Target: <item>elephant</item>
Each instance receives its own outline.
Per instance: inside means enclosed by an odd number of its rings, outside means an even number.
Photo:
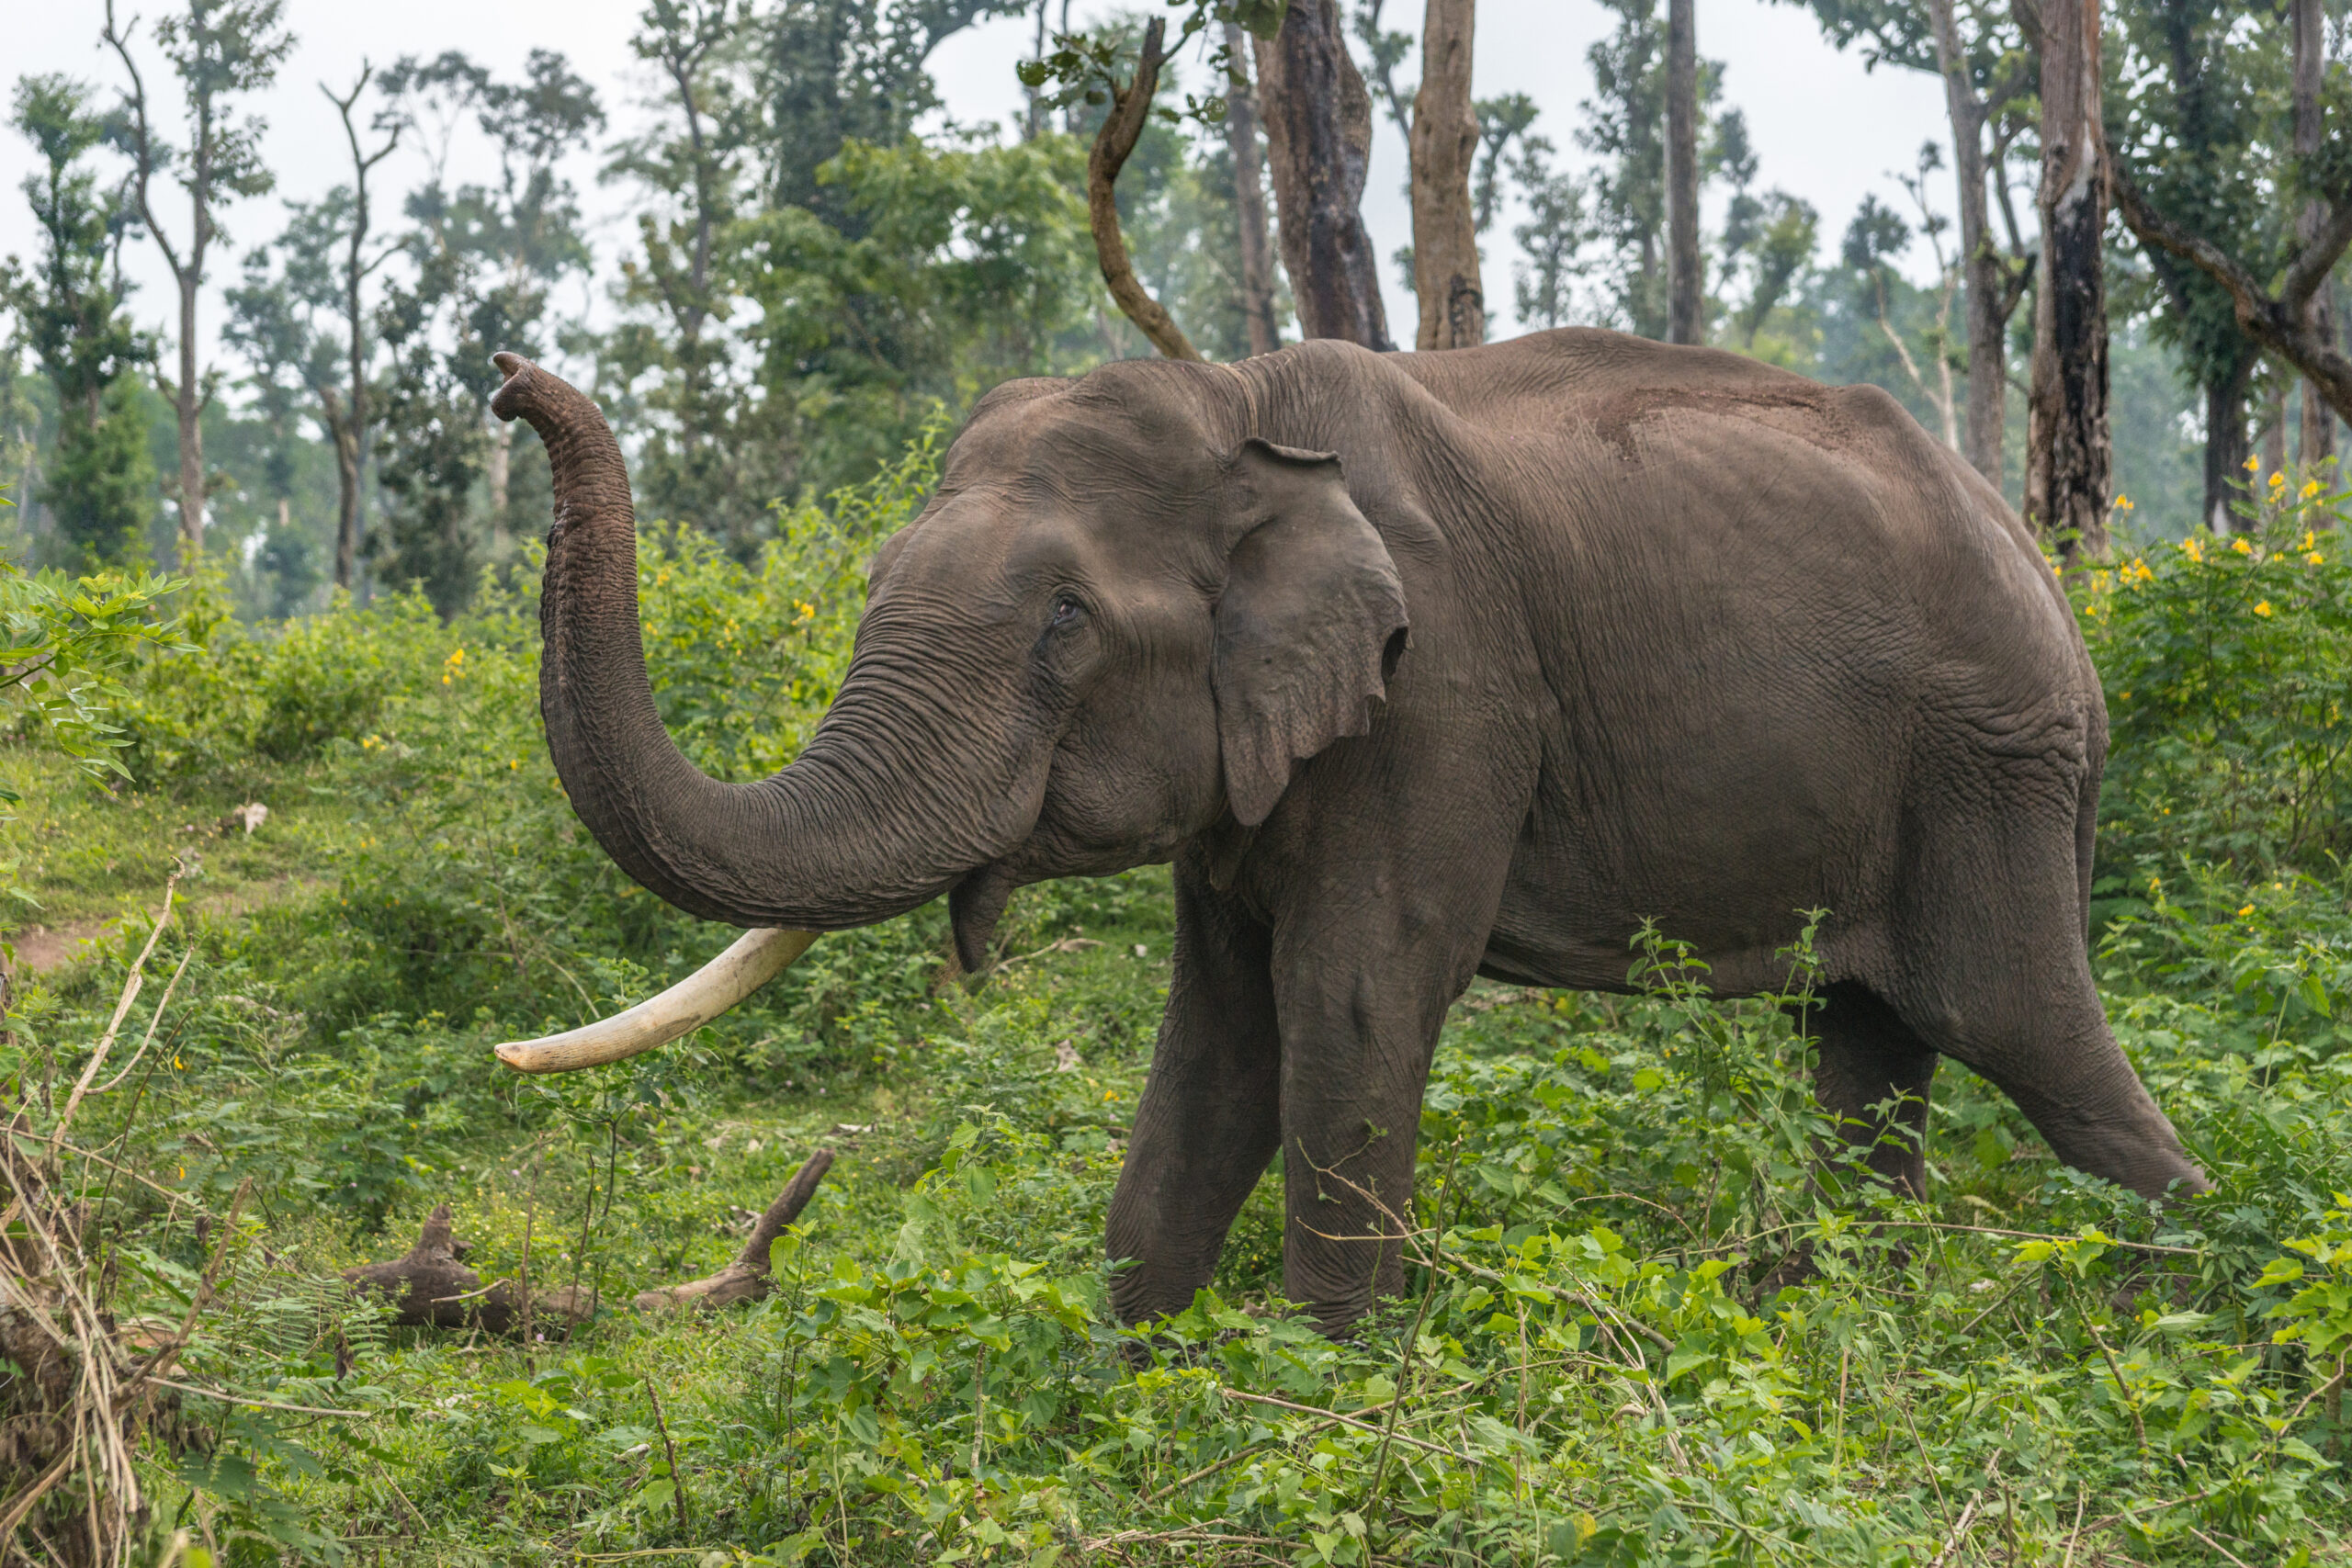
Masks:
[[[1076,378],[1011,380],[978,400],[920,514],[877,548],[848,671],[803,753],[760,783],[718,783],[681,756],[655,712],[639,640],[631,491],[618,446],[593,401],[514,355],[492,407],[543,435],[555,479],[543,601],[543,715],[555,765],[580,818],[629,876],[688,913],[754,931],[707,974],[616,1021],[622,1038],[502,1047],[514,1066],[561,1066],[650,1045],[739,998],[820,932],[883,920],[945,895],[961,962],[978,971],[1010,895],[1025,884],[1171,862],[1176,925],[1167,1008],[1106,1220],[1114,1307],[1130,1324],[1190,1305],[1244,1200],[1281,1152],[1285,1181],[1284,1293],[1338,1334],[1403,1283],[1396,1217],[1411,1213],[1419,1103],[1447,1010],[1479,975],[1524,986],[1625,991],[1629,938],[1646,921],[1692,946],[1720,996],[1775,989],[1808,911],[1819,911],[1816,1097],[1881,1183],[1921,1194],[1929,1084],[1948,1055],[2006,1091],[2062,1161],[2155,1200],[2208,1187],[2111,1035],[2088,962],[2087,902],[2107,722],[2100,686],[2055,572],[1998,491],[1877,388],[1829,388],[1728,353],[1572,328],[1468,349],[1400,355],[1313,340],[1233,365],[1123,360]]]

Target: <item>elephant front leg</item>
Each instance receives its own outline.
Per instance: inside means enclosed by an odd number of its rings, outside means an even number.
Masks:
[[[1190,854],[1176,866],[1177,934],[1169,1001],[1122,1172],[1109,1207],[1106,1241],[1111,1260],[1126,1265],[1113,1278],[1112,1301],[1121,1321],[1131,1324],[1184,1309],[1212,1277],[1227,1231],[1273,1156],[1281,1138],[1279,1035],[1269,969],[1270,935],[1233,900],[1213,889]]]
[[[1415,1168],[1421,1100],[1447,1007],[1469,982],[1472,960],[1432,965],[1397,957],[1338,978],[1304,964],[1283,998],[1282,1122],[1286,1201],[1285,1294],[1309,1310],[1327,1334],[1344,1333],[1381,1298],[1403,1292],[1404,1236],[1415,1226]]]

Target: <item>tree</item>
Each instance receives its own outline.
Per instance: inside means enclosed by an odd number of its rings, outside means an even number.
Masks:
[[[2107,211],[2100,80],[2099,0],[2048,0],[2041,13],[2042,173],[2039,198],[2041,231],[2041,282],[2036,306],[2025,512],[2029,522],[2057,540],[2065,555],[2103,553],[2112,493],[2109,419],[2108,327],[2102,242]]]
[[[84,161],[107,132],[107,122],[89,108],[90,89],[60,74],[20,78],[13,100],[11,124],[34,144],[40,166],[23,184],[41,236],[41,250],[29,272],[13,256],[0,276],[0,295],[13,310],[59,400],[59,428],[39,498],[51,512],[62,539],[87,568],[119,562],[141,551],[156,486],[134,374],[154,353],[122,307],[128,290],[120,272],[120,247],[134,220],[121,192],[103,192]]]
[[[395,250],[380,246],[371,257],[366,249],[372,216],[368,179],[374,167],[396,149],[403,126],[396,112],[379,113],[375,127],[385,138],[372,152],[364,150],[352,113],[374,72],[364,61],[358,77],[345,96],[338,96],[322,82],[321,90],[337,108],[352,159],[354,179],[349,190],[349,220],[342,237],[345,257],[340,277],[344,321],[344,381],[340,399],[322,393],[322,413],[336,453],[339,495],[334,558],[334,582],[346,591],[353,588],[364,532],[364,471],[370,429],[369,363],[371,353],[362,297],[364,282]]]
[[[1238,226],[1240,299],[1251,356],[1271,353],[1280,344],[1275,311],[1271,233],[1265,193],[1257,101],[1249,73],[1247,36],[1238,23],[1229,19],[1223,24],[1228,72],[1225,129],[1232,168]]]
[[[1668,342],[1689,344],[1703,342],[1702,299],[1704,284],[1699,230],[1698,121],[1700,110],[1695,32],[1694,0],[1668,0],[1666,92]]]
[[[1860,45],[1869,65],[1887,64],[1937,75],[1942,84],[1951,138],[1959,225],[1959,256],[1966,343],[1965,454],[1972,465],[1997,485],[2004,478],[2008,324],[2030,286],[2036,254],[2021,238],[2009,175],[2010,150],[2033,125],[2020,113],[2036,90],[2035,62],[2016,17],[2033,15],[2032,6],[2012,6],[1998,0],[1799,0],[1815,12],[1830,39],[1842,48]],[[1997,208],[2003,239],[1996,241],[1992,220]]]
[[[1343,338],[1381,352],[1390,348],[1374,250],[1359,209],[1371,142],[1371,104],[1368,91],[1344,44],[1337,0],[1293,0],[1274,38],[1256,40],[1255,52],[1284,262],[1304,336]]]
[[[1580,105],[1585,122],[1577,139],[1600,162],[1592,181],[1593,220],[1612,253],[1608,291],[1611,312],[1621,324],[1644,336],[1665,339],[1672,331],[1668,227],[1668,28],[1657,14],[1655,0],[1604,0],[1619,17],[1613,34],[1590,47],[1587,57],[1594,73],[1595,94]],[[1747,157],[1746,139],[1735,111],[1712,115],[1722,90],[1720,63],[1701,60],[1696,62],[1697,178],[1701,182]]]
[[[958,412],[983,390],[1011,377],[1059,373],[1079,367],[1099,296],[1082,187],[1083,156],[1070,137],[1049,135],[1009,145],[936,148],[912,139],[887,148],[852,142],[820,173],[849,227],[838,229],[807,208],[782,208],[746,217],[735,229],[733,269],[758,312],[744,332],[758,354],[761,401],[779,411],[779,447],[789,454],[788,479],[802,493],[865,480],[943,409]]]
[[[169,17],[156,28],[157,39],[181,85],[187,118],[186,140],[175,147],[157,131],[143,78],[130,47],[137,19],[119,29],[112,0],[107,0],[103,39],[119,57],[131,84],[125,96],[136,210],[175,279],[178,299],[177,376],[157,378],[177,417],[178,466],[175,495],[182,554],[190,560],[202,551],[207,479],[203,462],[201,417],[217,387],[217,377],[198,367],[198,305],[209,253],[219,234],[219,209],[233,197],[266,195],[275,179],[258,155],[263,121],[236,114],[232,100],[269,86],[294,40],[280,26],[281,0],[188,0],[186,12]],[[153,188],[154,175],[168,166],[189,201],[190,216],[186,240],[175,243],[159,217]]]
[[[293,220],[275,246],[257,247],[244,258],[244,282],[225,292],[224,340],[240,351],[252,369],[246,382],[270,434],[265,458],[265,482],[278,509],[275,524],[266,527],[257,565],[275,585],[268,596],[269,614],[292,614],[320,581],[313,547],[292,525],[290,501],[296,461],[298,412],[307,404],[315,411],[341,456],[343,440],[336,385],[340,368],[334,344],[316,329],[315,316],[333,313],[334,289],[325,258],[336,230],[347,221],[348,191],[338,189],[316,207],[295,206]],[[283,271],[272,269],[273,251],[283,262]]]
[[[1416,346],[1423,350],[1473,346],[1486,340],[1486,314],[1472,183],[1482,138],[1471,92],[1475,0],[1427,0],[1422,45],[1422,73],[1414,104],[1409,142],[1414,268],[1419,313]]]
[[[770,205],[808,209],[844,232],[858,218],[817,175],[851,141],[883,146],[898,144],[939,101],[924,62],[941,41],[982,17],[1023,11],[1024,0],[785,0],[752,22],[752,88],[760,107],[756,140]]]
[[[1116,304],[1161,354],[1170,358],[1199,361],[1202,356],[1162,305],[1137,280],[1122,236],[1114,187],[1119,172],[1134,151],[1148,118],[1163,62],[1164,18],[1154,17],[1145,28],[1135,74],[1124,88],[1106,73],[1105,80],[1110,109],[1097,133],[1088,158],[1087,181],[1090,224],[1101,274]]]
[[[655,0],[643,14],[630,48],[662,75],[664,121],[648,134],[623,144],[603,178],[633,177],[656,199],[637,217],[642,259],[623,260],[621,301],[650,312],[659,326],[624,332],[617,357],[630,381],[650,368],[662,374],[649,401],[658,423],[636,469],[648,501],[662,515],[691,517],[746,555],[764,518],[766,494],[744,491],[745,464],[729,438],[728,347],[721,332],[731,304],[720,275],[719,234],[734,216],[745,117],[734,78],[743,39],[740,10],[729,0]]]
[[[2327,64],[2324,13],[2320,0],[2289,0],[2292,15],[2293,149],[2308,186],[2324,184],[2319,161],[2326,149],[2326,107],[2324,96]],[[2299,461],[2312,468],[2334,455],[2335,420],[2321,383],[2307,380],[2301,400]],[[2334,345],[2336,340],[2331,288],[2316,286],[2303,310],[2302,326],[2317,344]],[[2299,210],[2296,232],[2298,243],[2308,250],[2321,240],[2326,229],[2329,203],[2313,188]]]
[[[2326,267],[2290,267],[2289,231],[2274,175],[2286,163],[2281,128],[2263,109],[2281,64],[2274,43],[2240,0],[2122,0],[2109,12],[2121,54],[2111,75],[2120,90],[2104,96],[2105,140],[2117,209],[2141,242],[2152,286],[2144,300],[2157,337],[2173,349],[2204,399],[2203,517],[2217,533],[2232,528],[2231,506],[2251,450],[2245,406],[2264,346],[2248,331],[2267,320],[2267,293],[2255,278],[2285,275],[2291,287],[2317,288]]]
[[[2287,214],[2258,207],[2252,215],[2235,211],[2236,231],[2190,212],[2171,209],[2158,185],[2173,173],[2169,164],[2154,174],[2134,173],[2133,163],[2119,156],[2113,174],[2119,208],[2162,275],[2189,267],[2201,294],[2218,290],[2245,355],[2265,349],[2303,374],[2308,387],[2342,416],[2352,420],[2352,360],[2317,323],[2329,317],[2321,303],[2334,268],[2352,242],[2352,152],[2324,137],[2324,98],[2308,106],[2323,123],[2316,151],[2290,162],[2291,177],[2279,185]],[[2307,131],[2306,102],[2299,91],[2293,97],[2293,117],[2283,137],[2275,127],[2246,126],[2241,156],[2255,160],[2281,141],[2299,142]],[[2198,55],[2196,63],[2254,63],[2216,47],[2217,62]],[[2213,511],[2212,468],[2209,446],[2209,513]],[[2300,54],[2294,62],[2298,76],[2312,70]],[[2279,279],[2275,296],[2267,282]]]

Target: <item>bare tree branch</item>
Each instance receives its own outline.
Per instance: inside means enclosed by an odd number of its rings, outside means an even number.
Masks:
[[[2340,416],[2352,423],[2352,357],[2307,328],[2302,310],[2352,242],[2352,202],[2337,202],[2313,241],[2287,266],[2280,296],[2273,298],[2247,268],[2208,240],[2187,231],[2153,209],[2118,160],[2110,160],[2110,180],[2120,214],[2142,243],[2195,265],[2231,295],[2238,325],[2256,344],[2296,367]]]
[[[1125,90],[1112,85],[1113,105],[1094,141],[1088,162],[1089,214],[1102,274],[1120,309],[1166,357],[1199,362],[1203,358],[1173,320],[1136,277],[1123,240],[1115,201],[1114,186],[1117,175],[1136,146],[1148,115],[1164,54],[1165,18],[1154,18],[1146,29],[1136,73]]]

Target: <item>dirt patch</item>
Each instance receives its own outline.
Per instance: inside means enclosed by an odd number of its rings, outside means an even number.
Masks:
[[[36,925],[16,933],[13,939],[17,967],[38,973],[56,969],[78,954],[82,944],[104,934],[114,922],[94,920],[71,923],[59,928]]]
[[[53,971],[83,955],[85,944],[109,933],[123,917],[69,921],[58,926],[33,925],[13,935],[17,967],[38,974]],[[322,878],[290,875],[242,886],[213,896],[190,899],[183,896],[176,919],[191,914],[208,919],[242,916],[321,885]]]

